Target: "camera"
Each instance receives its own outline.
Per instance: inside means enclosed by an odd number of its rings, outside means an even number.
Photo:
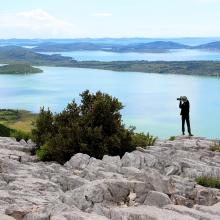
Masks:
[[[183,100],[182,99],[182,96],[181,95],[180,97],[176,99],[179,101]]]

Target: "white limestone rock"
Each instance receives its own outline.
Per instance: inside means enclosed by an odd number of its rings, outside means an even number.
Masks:
[[[161,193],[162,192],[153,191],[149,191],[146,198],[144,202],[144,205],[160,207],[160,208],[166,205],[172,204],[171,200],[170,199],[167,194]]]

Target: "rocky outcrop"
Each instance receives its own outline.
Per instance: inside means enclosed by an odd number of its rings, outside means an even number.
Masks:
[[[201,219],[220,220],[220,190],[202,187],[195,183],[195,177],[206,175],[220,179],[220,153],[210,151],[210,147],[217,141],[200,138],[177,137],[175,141],[158,140],[155,145],[146,149],[138,148],[133,152],[125,154],[122,158],[106,156],[101,160],[96,159],[84,154],[79,153],[75,155],[63,166],[53,162],[47,163],[38,161],[36,157],[31,155],[35,146],[31,141],[23,141],[17,142],[13,139],[0,137],[0,220],[117,220],[170,219],[190,220]]]

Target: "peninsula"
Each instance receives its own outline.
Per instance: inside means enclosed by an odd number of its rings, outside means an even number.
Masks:
[[[41,69],[34,67],[29,64],[23,64],[20,63],[16,64],[11,64],[0,66],[0,74],[27,74],[38,73],[42,73],[43,71]]]

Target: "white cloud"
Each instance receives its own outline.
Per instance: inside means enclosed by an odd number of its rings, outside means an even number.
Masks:
[[[35,9],[30,11],[19,12],[15,14],[10,13],[6,13],[0,14],[0,38],[12,38],[14,37],[19,38],[19,37],[26,38],[24,37],[31,38],[41,38],[64,37],[73,37],[76,31],[74,25],[70,23],[57,18],[51,15],[47,12],[43,10],[39,9]]]
[[[111,17],[112,15],[112,13],[104,12],[100,13],[94,13],[93,16],[98,17]]]
[[[57,19],[50,15],[45,11],[41,9],[33,9],[35,10],[21,12],[17,13],[17,15],[25,18],[37,20],[41,21],[43,20],[52,21],[57,20]]]

